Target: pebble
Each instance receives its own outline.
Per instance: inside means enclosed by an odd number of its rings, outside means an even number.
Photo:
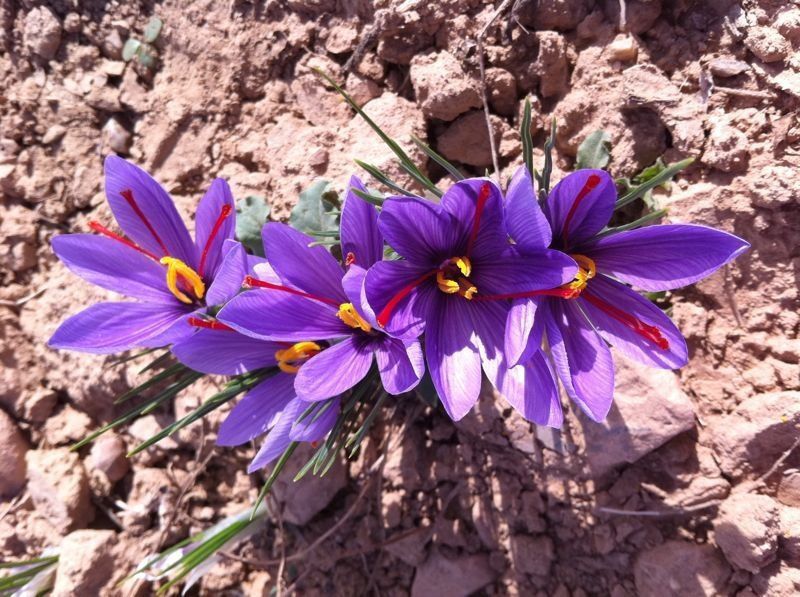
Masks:
[[[477,591],[493,581],[497,575],[496,571],[492,569],[487,555],[462,556],[455,558],[448,558],[439,551],[434,549],[424,563],[417,567],[411,593],[412,597],[441,597],[445,594],[449,597],[465,597]]]
[[[110,579],[115,570],[112,548],[116,542],[116,534],[109,530],[93,530],[86,529],[76,531],[64,537],[59,546],[59,560],[52,595],[54,597],[69,597],[77,595],[98,595]]]
[[[25,456],[28,449],[27,442],[14,421],[4,411],[0,410],[0,497],[11,497],[16,495],[25,484],[26,470]]]
[[[63,533],[86,525],[94,518],[94,508],[91,502],[88,478],[78,455],[66,448],[29,451],[26,456],[28,481],[28,490],[36,507],[49,521],[54,526]]]
[[[606,48],[609,57],[612,61],[627,62],[632,62],[636,60],[638,55],[638,47],[633,37],[629,35],[619,34]]]
[[[60,22],[53,12],[45,6],[40,6],[33,9],[25,16],[24,25],[24,44],[34,54],[46,60],[54,58],[60,45],[62,29]]]
[[[104,141],[111,150],[119,154],[127,155],[129,153],[131,141],[131,133],[124,128],[117,119],[111,117],[102,128]]]
[[[634,565],[634,576],[637,594],[641,597],[663,597],[667,595],[718,595],[727,594],[725,588],[732,571],[719,551],[710,545],[700,545],[683,541],[673,540],[646,551],[639,556]]]
[[[778,545],[779,512],[777,502],[768,496],[748,493],[735,493],[721,505],[718,516],[714,523],[715,539],[728,561],[737,568],[756,573],[775,559]]]
[[[419,104],[427,117],[447,121],[451,121],[473,108],[480,107],[481,101],[477,85],[464,71],[461,62],[450,53],[442,52],[417,55],[411,62],[409,74]]]

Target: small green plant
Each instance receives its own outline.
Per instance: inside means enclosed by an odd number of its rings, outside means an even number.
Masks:
[[[163,25],[163,21],[156,17],[152,17],[149,22],[144,31],[142,40],[131,37],[125,42],[122,52],[122,57],[125,62],[135,61],[134,64],[142,68],[148,74],[152,74],[157,67],[159,56],[158,52],[154,45],[160,35]]]

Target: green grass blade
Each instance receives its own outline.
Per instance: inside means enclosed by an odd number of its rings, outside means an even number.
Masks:
[[[462,180],[466,177],[452,164],[428,145],[414,135],[411,135],[412,141],[427,155],[446,170],[452,178],[458,181]]]
[[[115,399],[114,403],[119,404],[128,400],[162,381],[189,369],[184,365],[180,363],[176,363],[171,366],[158,373],[146,381],[131,389],[121,395]]]
[[[376,133],[393,152],[398,158],[401,164],[407,167],[408,171],[417,182],[438,196],[441,196],[441,192],[436,187],[419,169],[413,162],[404,150],[390,137],[367,115],[353,98],[327,74],[319,69],[312,69],[319,75],[327,81],[364,120]]]
[[[532,176],[534,171],[533,164],[533,142],[531,134],[531,124],[532,118],[530,97],[527,96],[524,103],[523,115],[520,127],[520,134],[522,142],[522,146],[524,163]]]
[[[594,240],[618,233],[637,228],[661,218],[668,214],[668,209],[662,209],[650,213],[630,223],[616,227],[607,229],[596,235],[592,240]]]
[[[372,204],[380,208],[383,204],[386,198],[379,196],[364,192],[359,189],[351,188],[351,191],[355,193],[359,197]]]
[[[616,202],[615,209],[619,209],[641,197],[648,191],[669,180],[679,172],[689,166],[694,162],[694,158],[688,158],[672,164],[667,167],[654,177],[634,188],[628,192]]]
[[[387,174],[375,166],[357,159],[355,161],[360,167],[368,172],[372,177],[385,186],[402,195],[409,196],[415,196],[415,195],[390,179]]]
[[[259,507],[291,456],[298,446],[300,442],[291,442],[279,459],[260,491],[250,516],[249,520],[253,520],[257,514]]]
[[[381,391],[379,396],[372,409],[367,416],[357,433],[349,438],[344,446],[350,450],[349,457],[352,458],[372,425],[384,402],[388,395],[386,391]]]
[[[544,146],[545,160],[541,175],[540,200],[545,200],[550,190],[550,182],[553,164],[552,151],[555,147],[556,127],[556,119],[553,117],[551,124],[551,133]]]

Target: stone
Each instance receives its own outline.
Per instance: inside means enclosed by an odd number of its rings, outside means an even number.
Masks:
[[[633,37],[629,35],[620,34],[607,46],[606,51],[610,60],[622,62],[633,62],[637,59],[638,53],[638,47]]]
[[[28,482],[28,490],[36,507],[49,521],[52,525],[63,533],[87,525],[94,517],[94,508],[91,502],[88,478],[78,455],[66,448],[45,450],[33,450],[28,452],[26,458]]]
[[[569,80],[569,64],[567,58],[567,43],[563,35],[553,31],[540,31],[536,33],[539,43],[539,51],[534,70],[539,77],[539,83],[540,95],[544,98],[554,97],[563,94],[568,90]]]
[[[532,537],[528,535],[513,535],[510,539],[510,548],[514,569],[519,572],[547,577],[555,556],[553,543],[549,536]]]
[[[23,36],[25,45],[32,53],[46,60],[54,58],[60,45],[62,30],[61,23],[52,11],[47,6],[38,6],[25,15]]]
[[[616,359],[614,403],[608,416],[603,423],[587,422],[583,427],[588,464],[592,474],[599,477],[604,475],[619,465],[635,462],[679,434],[695,428],[694,409],[691,399],[682,391],[676,375],[668,370],[653,369],[628,360]]]
[[[797,435],[797,426],[800,421],[800,391],[786,391],[756,395],[741,402],[732,413],[709,421],[708,434],[724,474],[735,479],[740,479],[748,475],[766,471],[784,451],[792,445]]]
[[[783,476],[778,487],[777,496],[778,501],[787,506],[800,507],[800,470],[795,469],[790,471],[786,471]]]
[[[48,419],[52,413],[57,403],[58,399],[56,392],[45,388],[38,388],[29,395],[23,398],[23,413],[24,419],[36,423],[42,423]]]
[[[765,26],[754,26],[749,28],[744,42],[748,49],[762,61],[766,63],[777,62],[782,61],[787,58],[791,49],[791,44],[773,28]]]
[[[504,116],[511,116],[516,112],[517,102],[517,90],[516,81],[512,73],[504,69],[495,67],[486,69],[486,77],[488,92],[488,100],[493,111]]]
[[[477,85],[464,71],[460,61],[446,51],[415,56],[410,65],[410,79],[415,91],[417,99],[425,116],[446,121],[451,121],[473,108],[481,107],[481,100]]]
[[[48,418],[43,427],[44,434],[50,444],[58,446],[73,443],[82,439],[90,433],[93,427],[91,419],[84,413],[77,410],[68,404],[52,417]]]
[[[122,126],[117,119],[112,117],[107,121],[102,130],[104,145],[114,152],[125,155],[129,153],[132,137],[131,133]]]
[[[711,60],[708,65],[711,72],[714,76],[725,78],[733,77],[748,71],[750,67],[747,63],[731,57],[718,57]]]
[[[126,446],[122,439],[118,436],[109,432],[96,440],[92,445],[89,458],[89,464],[93,469],[101,472],[113,483],[122,479],[126,474],[130,468],[130,463],[126,456],[127,451]]]
[[[800,8],[789,8],[779,13],[775,19],[774,28],[786,39],[796,44],[800,41]]]
[[[764,495],[745,493],[733,493],[721,506],[714,524],[716,543],[722,550],[727,560],[737,568],[755,573],[775,559],[778,543],[778,504],[771,498]]]
[[[59,560],[52,595],[56,597],[70,597],[76,595],[98,595],[111,578],[115,571],[112,547],[116,542],[116,534],[109,530],[93,530],[86,529],[73,532],[63,538],[59,546]]]
[[[82,30],[81,18],[79,14],[75,12],[70,12],[65,16],[63,25],[64,31],[71,34],[78,33]]]
[[[779,521],[780,533],[778,554],[781,559],[795,566],[800,567],[800,508],[788,507],[784,506],[780,508]]]
[[[56,142],[61,140],[68,130],[63,126],[57,124],[48,128],[41,140],[43,145],[49,145]]]
[[[771,597],[796,597],[800,591],[800,568],[791,565],[785,562],[776,562],[753,577],[750,584],[756,594]]]
[[[294,477],[315,451],[309,444],[303,443],[297,449],[274,485],[272,489],[272,495],[282,507],[282,517],[285,522],[301,526],[306,524],[329,505],[337,493],[346,487],[347,481],[346,469],[339,457],[331,468],[324,476],[318,477],[309,474],[296,482],[292,481]]]
[[[380,86],[373,80],[352,72],[347,75],[345,85],[345,89],[351,96],[357,104],[362,105],[381,95],[382,91]]]
[[[0,409],[0,497],[12,497],[18,494],[25,484],[26,472],[26,464],[25,457],[28,450],[28,444],[13,419]]]
[[[714,168],[726,172],[742,172],[747,169],[749,161],[749,150],[750,142],[746,134],[731,125],[727,119],[712,119],[713,125],[709,134],[703,156],[703,162]]]
[[[448,558],[437,550],[433,550],[426,561],[417,568],[411,592],[412,597],[440,597],[444,595],[451,597],[465,597],[472,594],[494,581],[498,573],[492,569],[487,555],[460,556],[455,558]]]
[[[676,540],[670,541],[641,553],[634,565],[634,577],[637,594],[641,597],[662,597],[666,595],[697,596],[726,594],[725,588],[732,571],[719,551],[710,545],[702,545]]]
[[[573,29],[582,21],[589,11],[588,3],[584,0],[551,0],[544,2],[537,0],[522,0],[516,10],[515,15],[524,26],[538,30],[549,30],[568,31]]]
[[[479,110],[475,110],[457,118],[439,137],[437,141],[437,149],[446,159],[478,167],[486,167],[491,166],[492,160],[487,127],[484,112]],[[495,143],[499,145],[506,134],[513,132],[506,121],[492,114],[491,120],[495,139]]]

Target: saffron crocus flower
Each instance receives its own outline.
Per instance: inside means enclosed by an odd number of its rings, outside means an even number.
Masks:
[[[283,224],[269,223],[263,229],[265,255],[281,283],[250,277],[246,283],[255,290],[241,294],[227,304],[217,315],[221,321],[247,335],[264,340],[291,342],[303,342],[310,338],[338,341],[308,360],[298,371],[294,386],[299,398],[311,401],[327,399],[343,393],[365,378],[375,361],[385,390],[391,394],[401,394],[415,388],[424,372],[421,349],[416,338],[402,340],[390,337],[377,329],[372,313],[362,306],[362,287],[366,269],[383,257],[383,242],[377,227],[377,213],[374,207],[349,190],[342,209],[341,242],[347,272],[324,247],[312,246],[312,238]],[[353,176],[349,186],[364,190],[360,181]]]
[[[52,242],[54,252],[72,272],[99,286],[139,300],[135,302],[102,302],[91,306],[63,322],[48,343],[53,347],[95,353],[112,353],[136,347],[155,347],[167,345],[192,332],[187,318],[221,302],[240,287],[241,280],[232,280],[220,274],[226,252],[230,249],[235,228],[234,201],[227,182],[217,178],[199,203],[196,218],[196,234],[193,242],[168,193],[143,170],[115,156],[109,156],[105,162],[106,194],[112,211],[125,236],[113,232],[98,222],[91,222],[91,227],[97,234],[74,234],[58,236]]]
[[[367,301],[376,314],[376,322],[386,332],[400,338],[414,338],[424,331],[426,360],[434,385],[447,412],[455,420],[459,420],[472,408],[479,396],[482,370],[503,396],[529,420],[557,423],[560,416],[555,389],[547,363],[538,356],[522,367],[509,368],[503,354],[505,323],[510,301],[516,296],[559,285],[572,279],[577,269],[573,260],[559,252],[544,249],[523,256],[510,246],[504,224],[503,199],[500,189],[487,178],[475,178],[458,182],[445,193],[439,205],[419,198],[391,198],[384,203],[379,222],[380,229],[388,244],[402,256],[403,260],[378,262],[367,273],[365,287]]]
[[[530,299],[516,301],[508,318],[506,353],[512,362],[524,360],[532,349],[537,351],[545,334],[560,379],[568,394],[590,418],[599,421],[605,418],[613,400],[614,370],[609,344],[622,354],[642,364],[659,368],[676,369],[687,363],[688,355],[685,340],[678,329],[662,311],[628,285],[647,291],[670,290],[690,284],[709,275],[747,250],[750,244],[734,235],[704,226],[680,224],[651,226],[617,233],[601,233],[613,214],[617,195],[614,180],[603,170],[580,170],[565,177],[550,193],[542,211],[536,202],[529,174],[523,167],[518,175],[521,184],[507,197],[506,212],[508,230],[522,252],[537,252],[548,245],[570,254],[580,268],[574,280]]]
[[[240,334],[216,318],[207,315],[203,317],[191,317],[189,323],[196,329],[193,333],[171,347],[172,352],[181,363],[199,372],[231,376],[274,367],[274,373],[249,390],[239,401],[219,428],[217,444],[224,446],[238,446],[266,434],[266,438],[248,468],[249,473],[265,467],[282,453],[292,441],[316,441],[323,438],[333,426],[339,411],[338,401],[331,405],[318,418],[311,414],[298,424],[297,419],[311,404],[298,398],[294,388],[295,374],[309,358],[324,349],[326,343],[309,341],[290,343],[265,341]],[[243,247],[239,245],[227,257],[226,275],[240,287],[242,281],[251,269]],[[263,279],[280,282],[265,262],[254,266]]]

